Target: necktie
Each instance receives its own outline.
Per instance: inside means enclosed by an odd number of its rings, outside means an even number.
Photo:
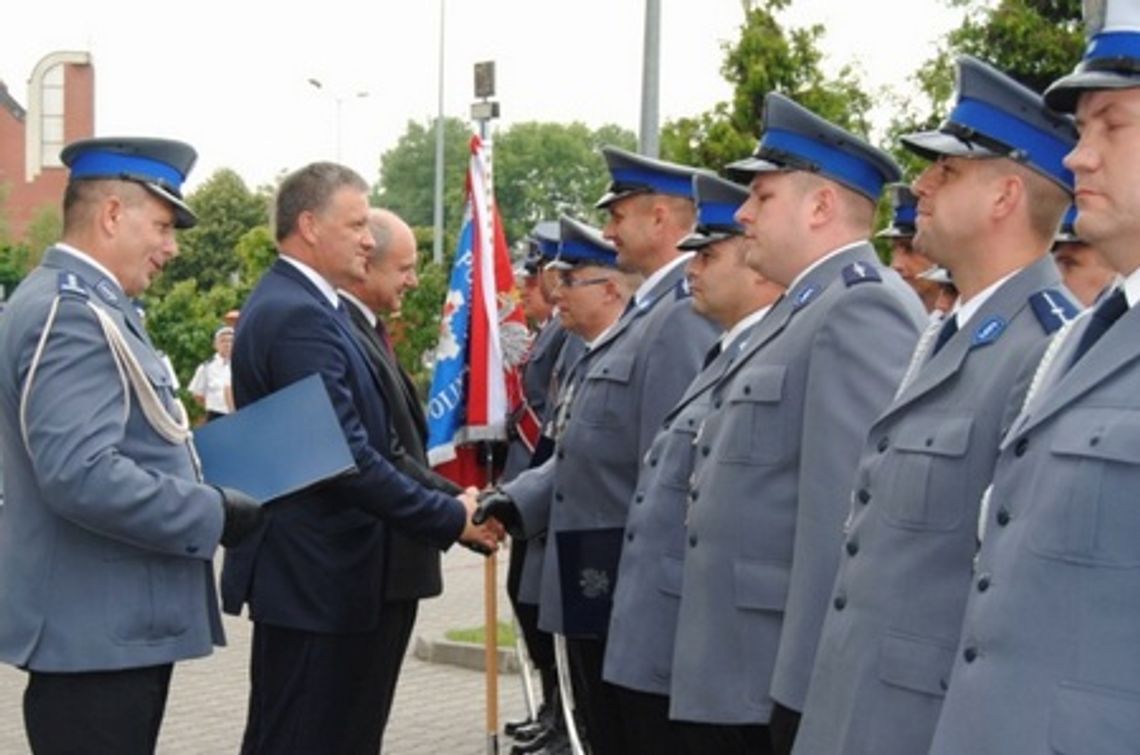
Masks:
[[[1090,321],[1081,338],[1074,352],[1070,367],[1078,361],[1089,349],[1109,328],[1116,320],[1128,310],[1128,304],[1123,290],[1118,288],[1104,299],[1097,306],[1090,317]]]
[[[705,357],[703,362],[702,369],[707,369],[720,354],[722,350],[722,343],[718,340],[711,349],[710,348]]]
[[[958,330],[957,315],[950,315],[943,325],[940,331],[931,353],[932,358],[943,347]]]
[[[384,321],[379,316],[376,320],[375,331],[384,349],[390,357],[394,357],[394,349]]]

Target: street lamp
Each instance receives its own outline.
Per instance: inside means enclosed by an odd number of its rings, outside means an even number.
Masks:
[[[336,108],[336,158],[337,162],[342,162],[342,113],[343,105],[346,95],[334,93],[330,91],[330,95],[334,100]],[[312,87],[323,92],[327,91],[321,81],[311,77],[306,80]],[[361,99],[369,96],[369,91],[357,91],[349,97],[356,99]]]

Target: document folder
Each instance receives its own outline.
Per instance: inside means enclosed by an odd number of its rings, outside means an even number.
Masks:
[[[564,635],[571,638],[582,637],[602,638],[607,633],[617,575],[623,535],[622,527],[590,530],[569,530],[556,533],[560,583],[562,599]]]
[[[356,469],[354,461],[324,384],[317,374],[313,374],[242,408],[236,412],[208,423],[194,432],[194,440],[206,482],[238,489],[263,503]]]

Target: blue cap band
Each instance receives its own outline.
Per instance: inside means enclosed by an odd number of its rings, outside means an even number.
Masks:
[[[651,190],[655,193],[674,195],[689,198],[693,198],[692,183],[692,175],[680,176],[642,169],[632,168],[619,168],[611,172],[614,182],[631,187],[644,187]],[[626,186],[622,186],[618,188],[623,190]]]
[[[705,227],[730,228],[741,231],[743,227],[736,223],[734,216],[739,206],[721,203],[700,203],[698,207],[698,224]]]
[[[148,158],[108,151],[91,150],[78,155],[70,167],[70,179],[95,178],[114,178],[121,177],[158,183],[179,191],[184,177],[176,169],[166,163]]]
[[[1109,58],[1140,58],[1140,32],[1113,31],[1115,32],[1103,32],[1094,36],[1088,43],[1084,56],[1084,60],[1095,60]]]
[[[552,259],[558,254],[558,242],[545,239],[538,239],[536,246],[541,256]]]
[[[617,255],[606,249],[600,248],[582,241],[569,240],[561,243],[558,258],[574,262],[597,261],[607,266],[613,266]]]
[[[895,209],[893,216],[893,222],[896,224],[903,224],[914,225],[916,221],[916,207],[913,205],[905,205]]]
[[[1063,159],[1075,146],[1037,128],[983,101],[964,97],[949,115],[947,120],[970,128],[1011,148],[1024,152],[1032,164],[1071,188],[1074,183],[1073,175],[1063,164]]]
[[[822,173],[833,177],[874,199],[880,195],[886,179],[874,166],[847,153],[796,133],[779,129],[767,129],[762,136],[758,154],[763,160],[765,150],[773,150],[785,152],[818,165]]]

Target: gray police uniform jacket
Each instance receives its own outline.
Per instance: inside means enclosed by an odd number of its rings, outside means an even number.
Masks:
[[[132,305],[118,285],[73,255],[53,247],[17,289],[0,318],[0,449],[5,465],[5,505],[0,518],[0,660],[43,673],[139,668],[205,655],[224,641],[211,562],[224,524],[220,496],[213,488],[198,484],[189,446],[166,442],[146,423],[132,389],[128,399],[99,322],[88,305],[107,311],[168,410],[174,410],[171,377],[144,334]],[[26,405],[28,449],[22,441],[20,417],[22,389],[56,294],[60,294],[55,320],[44,347]]]
[[[562,386],[566,385],[570,377],[571,369],[585,352],[585,343],[580,337],[563,329],[564,336],[551,371],[545,407],[544,435],[553,433],[553,423]],[[540,601],[543,563],[545,558],[547,535],[544,529],[531,538],[524,541],[527,549],[519,582],[518,593],[518,602],[537,606]]]
[[[705,354],[716,338],[715,325],[693,311],[685,279],[685,264],[680,264],[653,287],[641,305],[630,309],[574,366],[568,417],[554,456],[539,468],[529,470],[503,487],[519,507],[525,535],[531,537],[546,529],[548,535],[542,574],[539,627],[548,632],[563,632],[562,610],[555,533],[566,530],[594,530],[624,527],[637,478],[639,464],[667,414],[700,369]]]
[[[890,402],[926,318],[916,294],[892,271],[883,267],[869,244],[863,243],[836,253],[808,272],[760,322],[745,350],[713,390],[713,410],[699,430],[690,498],[681,600],[673,663],[670,715],[675,720],[721,724],[762,724],[768,722],[774,700],[794,710],[802,710],[826,605],[834,579],[852,481],[868,427]]]
[[[568,334],[556,317],[546,323],[536,335],[523,369],[522,386],[526,403],[539,419],[539,423],[544,425],[548,415],[548,407],[551,403],[548,396],[556,361]],[[504,482],[513,479],[522,471],[530,466],[532,452],[519,438],[515,437],[510,442],[501,477]]]
[[[1080,309],[1064,290],[1052,256],[1046,256],[1007,279],[934,357],[929,356],[934,338],[923,337],[918,357],[928,360],[872,427],[862,454],[851,500],[850,524],[840,555],[840,566],[821,638],[795,752],[807,755],[911,755],[928,751],[951,670],[975,555],[979,502],[992,474],[1011,392],[1028,359],[1038,356],[1048,337]]]
[[[702,421],[712,408],[711,389],[743,348],[754,325],[737,336],[730,348],[719,353],[694,379],[677,405],[671,410],[642,463],[627,522],[605,652],[603,675],[606,681],[637,690],[668,696],[680,595],[690,474],[693,468],[694,439]]]
[[[1073,352],[1092,317],[1085,317],[1063,338],[1037,391],[1001,442],[988,506],[983,511],[984,538],[978,556],[949,687],[930,751],[937,755],[1013,755],[1047,753],[1094,755],[1138,752],[1140,740],[1140,505],[1140,309],[1132,306],[1070,370]]]

